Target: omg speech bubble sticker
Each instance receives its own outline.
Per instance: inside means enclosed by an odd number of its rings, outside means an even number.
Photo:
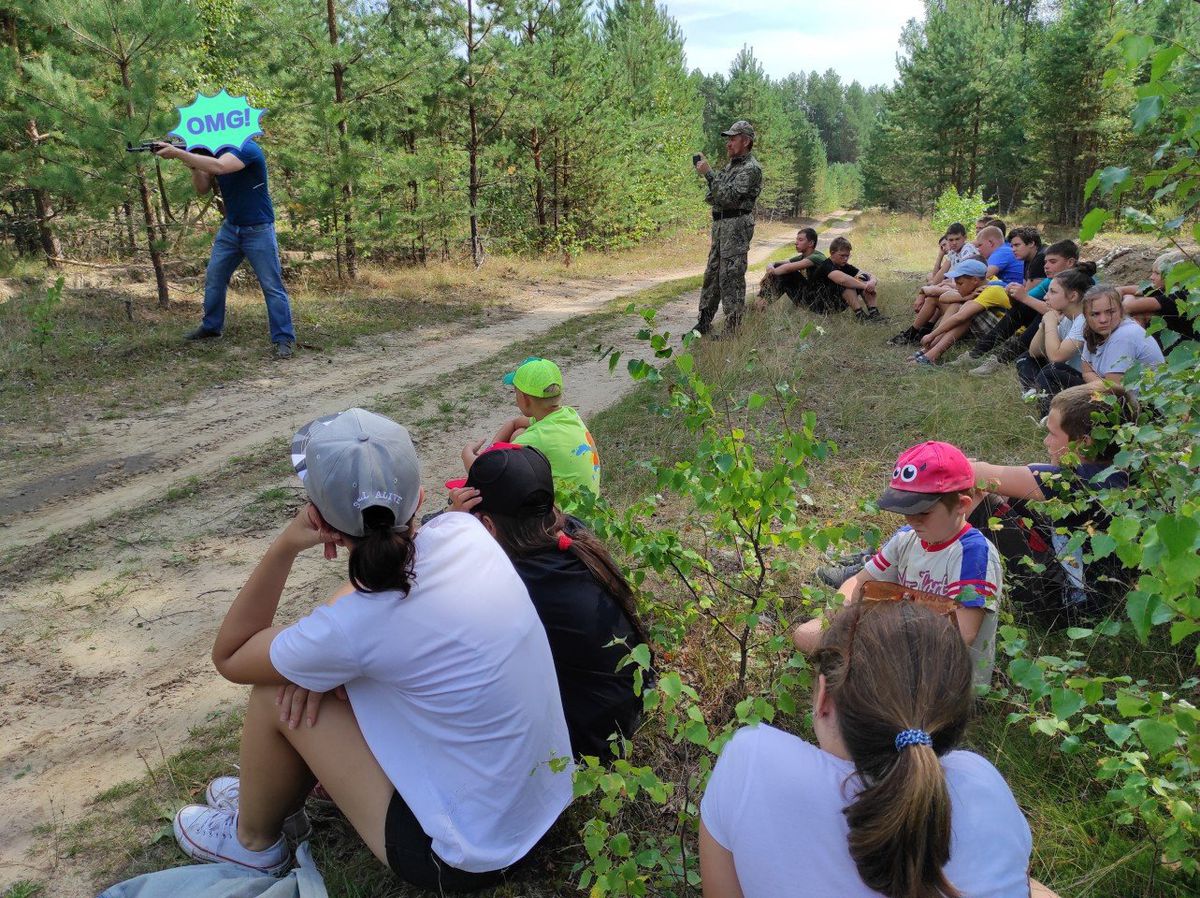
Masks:
[[[214,153],[224,148],[238,149],[249,139],[262,133],[258,121],[265,110],[251,108],[246,96],[232,97],[223,89],[212,97],[199,93],[191,105],[178,108],[180,123],[168,133],[181,137],[189,150],[198,147],[203,147]]]

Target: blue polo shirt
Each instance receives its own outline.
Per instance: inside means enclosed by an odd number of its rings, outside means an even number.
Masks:
[[[1016,258],[1009,244],[1005,243],[999,246],[985,262],[989,268],[995,266],[999,268],[996,278],[1007,284],[1024,282],[1024,264]]]
[[[267,172],[264,154],[254,140],[250,139],[245,142],[240,149],[224,148],[217,153],[218,158],[228,153],[232,153],[245,164],[244,168],[231,174],[217,176],[225,207],[226,219],[229,224],[240,227],[274,222],[275,218],[272,204],[268,190]]]

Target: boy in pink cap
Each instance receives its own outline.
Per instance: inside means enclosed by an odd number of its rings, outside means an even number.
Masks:
[[[877,499],[878,508],[904,515],[906,522],[864,566],[859,573],[845,581],[838,591],[847,603],[858,601],[866,581],[879,580],[954,599],[959,605],[955,615],[958,626],[972,653],[976,684],[989,684],[994,665],[997,616],[1002,586],[1002,569],[996,546],[965,520],[972,507],[975,476],[970,462],[958,448],[946,442],[928,441],[905,450],[898,458],[889,485]],[[811,654],[819,645],[825,618],[818,617],[797,626],[791,634],[798,649]]]

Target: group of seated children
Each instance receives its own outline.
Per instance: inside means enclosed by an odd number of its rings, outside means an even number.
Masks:
[[[839,312],[848,307],[854,312],[855,320],[861,323],[881,323],[886,320],[878,308],[877,279],[849,263],[852,245],[846,237],[836,237],[830,242],[828,256],[818,250],[818,234],[812,227],[806,227],[798,231],[795,240],[796,254],[786,262],[772,263],[764,274],[755,308],[761,310],[781,295],[787,295],[795,305],[823,314]]]
[[[530,357],[508,376],[520,415],[462,452],[467,477],[447,482],[448,510],[420,520],[421,468],[406,429],[360,408],[315,420],[296,433],[291,454],[309,501],[269,547],[225,616],[213,648],[214,664],[227,680],[253,685],[243,724],[239,777],[223,776],[174,818],[175,837],[187,855],[278,875],[292,864],[291,842],[309,832],[304,801],[318,782],[379,861],[409,883],[432,892],[471,891],[496,885],[528,857],[570,802],[575,760],[611,757],[610,739],[633,735],[643,708],[627,652],[649,640],[621,570],[594,534],[555,504],[566,490],[600,490],[595,442],[575,410],[563,404],[563,374],[548,360]],[[1106,526],[1090,492],[1120,481],[1091,437],[1093,412],[1116,409],[1124,421],[1136,414],[1136,402],[1116,385],[1081,385],[1060,391],[1049,404],[1048,464],[1007,467],[973,461],[947,442],[925,442],[901,453],[877,505],[905,517],[905,526],[839,583],[842,609],[797,625],[791,637],[818,670],[812,700],[816,745],[765,725],[740,730],[723,750],[701,803],[700,858],[705,898],[790,895],[801,880],[815,893],[860,896],[937,893],[1051,895],[1029,877],[1031,832],[1003,777],[985,758],[960,749],[976,686],[992,679],[998,611],[1006,595],[1036,595],[1047,613],[1068,616],[1101,608],[1098,586],[1113,576],[1071,548],[1070,530]],[[273,620],[296,555],[321,543],[329,559],[348,549],[348,579],[327,602],[289,626]],[[1049,527],[1023,506],[1065,494],[1076,497],[1074,517]],[[1088,314],[1077,284],[1052,284],[1051,308]],[[1025,582],[1019,573],[1037,539],[1046,545],[1038,584]],[[873,580],[912,590],[931,601],[875,592]],[[1070,449],[1086,460],[1070,470],[1059,464]]]
[[[927,371],[944,365],[970,367],[972,376],[988,377],[1013,362],[1027,398],[1041,403],[1043,417],[1055,392],[1074,384],[1102,380],[1119,382],[1132,366],[1155,367],[1163,362],[1164,333],[1167,347],[1176,339],[1195,339],[1194,325],[1180,307],[1184,290],[1164,290],[1171,268],[1182,260],[1182,253],[1167,254],[1155,261],[1149,284],[1114,287],[1095,284],[1096,265],[1079,259],[1078,246],[1065,239],[1042,249],[1041,235],[1032,227],[1013,228],[1004,243],[1005,223],[993,218],[983,218],[974,244],[978,257],[965,257],[954,249],[965,236],[965,228],[955,223],[939,242],[939,261],[929,282],[918,290],[913,324],[889,340],[892,345],[921,344],[909,361]],[[948,350],[968,336],[975,338],[969,348],[950,363],[942,362]],[[1146,330],[1156,315],[1163,324],[1153,337]]]

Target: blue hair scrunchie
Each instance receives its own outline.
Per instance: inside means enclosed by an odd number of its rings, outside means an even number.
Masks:
[[[915,745],[932,745],[932,738],[928,733],[920,729],[907,729],[900,732],[895,739],[895,748],[898,753],[905,748]]]

